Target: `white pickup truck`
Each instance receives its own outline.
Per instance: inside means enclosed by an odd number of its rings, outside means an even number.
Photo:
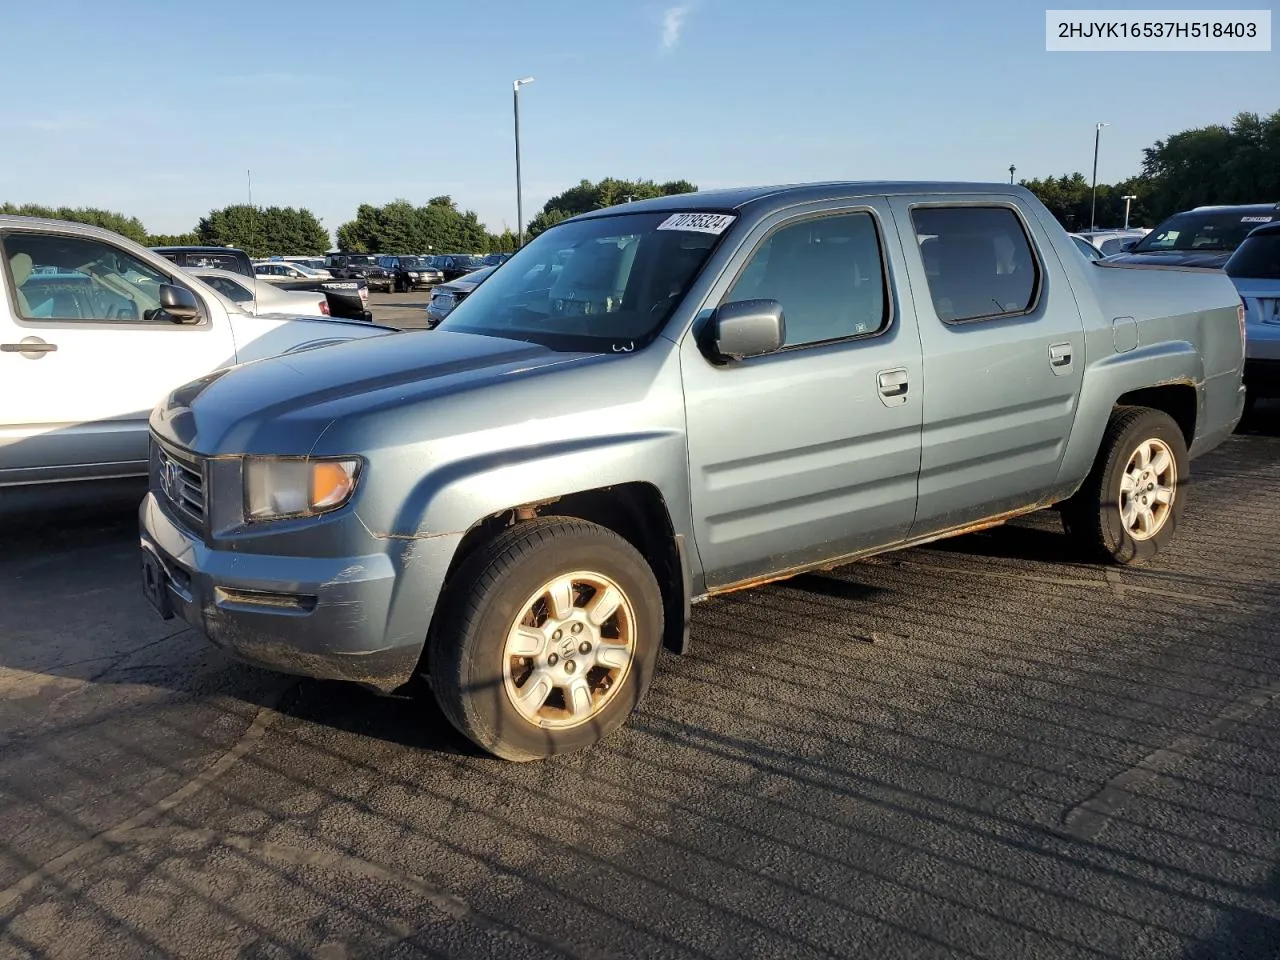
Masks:
[[[0,489],[67,481],[146,476],[149,413],[170,390],[219,368],[349,340],[397,333],[393,328],[321,317],[254,316],[162,257],[114,233],[82,224],[14,216],[0,218]]]

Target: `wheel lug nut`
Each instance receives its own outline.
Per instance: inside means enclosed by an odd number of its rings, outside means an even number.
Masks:
[[[558,629],[553,632],[552,639],[556,641],[560,640],[563,634],[561,630]]]
[[[564,669],[567,674],[571,674],[575,672],[576,668],[576,663],[572,660],[567,660],[564,665]]]
[[[579,623],[574,623],[571,627],[571,632],[576,633],[574,634],[581,632],[583,626]]]
[[[558,655],[555,653],[551,653],[548,657],[547,661],[550,666],[554,666],[558,663],[559,659]]]
[[[583,641],[579,646],[579,652],[584,655],[588,654],[591,650],[591,646],[589,642]]]

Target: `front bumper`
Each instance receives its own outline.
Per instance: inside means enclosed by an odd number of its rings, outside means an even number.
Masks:
[[[346,557],[277,556],[212,548],[175,521],[153,490],[143,500],[139,513],[141,546],[163,572],[161,590],[176,616],[204,633],[213,644],[240,660],[289,674],[352,681],[387,694],[408,682],[418,668],[437,594],[456,540],[433,538],[428,549],[417,548],[418,541],[387,540],[388,552]]]

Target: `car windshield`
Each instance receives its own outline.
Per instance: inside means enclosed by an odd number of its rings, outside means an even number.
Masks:
[[[1225,272],[1233,278],[1280,280],[1280,232],[1272,230],[1266,232],[1249,236],[1239,247],[1225,265]]]
[[[377,265],[376,259],[371,256],[350,256],[345,259],[348,265]]]
[[[398,261],[402,269],[412,270],[425,269],[431,266],[425,258],[409,257],[400,257]]]
[[[1274,217],[1243,212],[1201,212],[1191,211],[1175,215],[1162,223],[1138,242],[1129,252],[1136,253],[1170,251],[1209,251],[1228,252],[1236,249],[1250,232],[1262,223],[1270,222]]]
[[[724,215],[686,215],[679,217],[664,213],[635,213],[569,222],[545,231],[493,273],[441,325],[440,329],[533,341],[557,350],[628,352],[646,344],[656,336],[708,258],[733,217]]]

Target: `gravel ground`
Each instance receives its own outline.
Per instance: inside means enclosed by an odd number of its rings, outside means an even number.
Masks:
[[[1280,408],[1196,465],[1191,504],[1175,550],[1155,568],[1116,570],[1075,564],[1064,551],[1055,515],[706,602],[696,607],[691,654],[665,657],[650,694],[628,726],[592,752],[521,766],[478,756],[426,702],[375,698],[351,687],[282,677],[231,663],[199,637],[155,617],[138,594],[134,519],[127,504],[9,526],[0,555],[0,957],[389,957],[796,957],[1219,958],[1280,956],[1280,591],[1275,553],[1280,534]]]

